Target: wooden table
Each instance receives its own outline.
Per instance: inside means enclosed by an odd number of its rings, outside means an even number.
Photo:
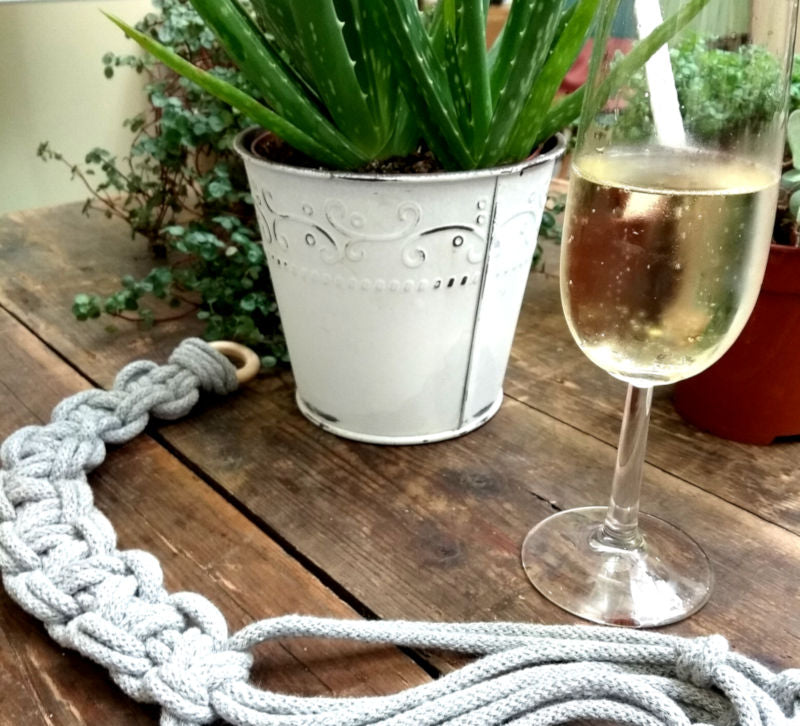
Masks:
[[[117,527],[121,548],[144,548],[161,558],[170,590],[195,589],[219,604],[234,629],[251,620],[291,612],[343,617],[574,622],[573,618],[546,602],[529,586],[519,563],[520,544],[530,525],[556,510],[606,502],[625,387],[594,367],[574,346],[561,315],[552,250],[546,274],[532,274],[508,374],[503,408],[490,423],[468,436],[447,443],[401,448],[370,446],[339,439],[314,427],[296,411],[290,373],[265,375],[225,401],[205,400],[188,420],[150,426],[146,435],[111,453],[92,479],[97,503]],[[713,597],[701,613],[666,630],[685,635],[723,632],[737,649],[776,668],[800,666],[800,442],[783,442],[764,449],[734,444],[700,433],[677,418],[666,392],[660,392],[653,413],[643,509],[677,523],[700,542],[713,561],[717,579]],[[150,269],[143,242],[129,240],[125,229],[98,216],[85,219],[78,204],[7,215],[0,223],[0,439],[23,425],[44,421],[59,399],[93,385],[109,386],[116,371],[132,358],[149,357],[162,361],[178,340],[201,329],[191,317],[143,332],[128,324],[74,321],[69,308],[76,291],[112,291],[121,274]],[[103,670],[50,642],[42,627],[2,593],[0,602],[0,721],[10,724],[155,724],[157,710],[131,702],[110,683]],[[259,649],[254,677],[266,687],[310,694],[385,693],[427,680],[458,662],[442,655],[309,642],[286,642]]]

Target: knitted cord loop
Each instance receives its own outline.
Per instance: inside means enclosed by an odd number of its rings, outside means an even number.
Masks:
[[[717,670],[726,664],[726,659],[729,648],[726,639],[719,635],[698,638],[694,641],[678,647],[678,654],[676,662],[676,673],[678,677],[702,688],[710,687],[714,683]]]
[[[47,426],[28,426],[13,433],[0,448],[0,570],[5,589],[21,607],[42,621],[55,641],[106,667],[114,681],[132,698],[162,706],[161,726],[199,726],[221,719],[237,726],[547,726],[577,719],[598,719],[642,726],[709,724],[720,726],[783,726],[800,717],[800,669],[777,674],[730,650],[721,635],[694,639],[601,627],[545,626],[521,623],[450,624],[379,621],[341,621],[291,615],[256,622],[230,636],[225,618],[215,605],[197,593],[167,593],[159,560],[144,551],[118,550],[114,528],[95,507],[86,474],[104,461],[106,444],[121,444],[143,431],[151,416],[172,419],[187,415],[203,390],[223,395],[237,388],[236,369],[224,356],[199,339],[184,340],[162,367],[146,360],[129,364],[118,374],[111,391],[92,390],[79,393],[58,404]],[[343,698],[302,698],[262,690],[249,683],[253,646],[264,641],[297,637],[332,638],[427,649],[436,648],[483,657],[435,681],[385,697]]]

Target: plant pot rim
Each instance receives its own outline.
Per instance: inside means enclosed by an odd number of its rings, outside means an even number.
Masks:
[[[774,254],[786,257],[800,253],[800,246],[796,246],[774,243],[776,242],[771,242],[771,249]]]
[[[240,132],[235,138],[234,148],[240,156],[250,163],[284,171],[285,173],[300,177],[322,179],[338,179],[369,182],[396,182],[427,183],[448,182],[511,175],[520,175],[528,169],[556,160],[566,151],[566,138],[559,132],[546,142],[546,146],[554,142],[553,146],[544,152],[518,163],[495,167],[464,171],[440,171],[427,173],[385,174],[373,172],[365,173],[299,167],[268,160],[254,153],[250,148],[257,135],[265,131],[262,127],[254,126]]]

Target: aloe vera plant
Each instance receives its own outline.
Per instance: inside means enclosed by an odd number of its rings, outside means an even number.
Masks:
[[[242,112],[298,150],[331,168],[355,169],[375,160],[411,154],[422,141],[446,170],[464,170],[489,167],[525,159],[534,148],[578,117],[584,89],[554,103],[559,86],[588,36],[601,0],[580,0],[566,9],[563,0],[514,0],[506,26],[492,48],[487,50],[485,33],[488,0],[440,0],[430,14],[421,13],[413,0],[254,0],[255,17],[251,17],[236,0],[190,0],[261,97],[256,99],[211,73],[195,67],[158,42],[112,16],[108,17],[163,63]],[[701,10],[710,0],[690,0],[617,66],[609,82],[621,80],[637,69],[662,44]],[[598,96],[612,89],[594,89]]]

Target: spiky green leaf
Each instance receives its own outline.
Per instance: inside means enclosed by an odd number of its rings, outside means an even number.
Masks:
[[[494,105],[497,104],[500,95],[508,86],[513,73],[518,66],[537,67],[549,49],[563,2],[559,0],[527,0],[512,3],[506,23],[502,33],[495,43],[497,50],[493,53],[494,60],[490,69],[491,86]],[[535,64],[537,58],[541,59]]]
[[[509,63],[508,70],[493,68],[492,91],[496,101],[488,136],[480,158],[489,159],[503,158],[516,121],[530,95],[533,85],[547,58],[561,16],[562,0],[530,0],[530,2],[513,3],[503,41],[503,45],[497,57],[495,65],[505,62]],[[529,8],[529,14],[526,19],[527,24],[519,26],[520,20],[514,18],[516,5]],[[507,46],[513,48],[514,56],[506,59]]]
[[[396,127],[409,120],[407,104],[402,94],[397,93],[397,84],[389,51],[378,30],[372,26],[369,14],[365,12],[364,5],[371,0],[335,0],[336,11],[345,23],[343,30],[345,41],[351,56],[356,62],[355,70],[361,85],[367,93],[367,100],[375,126],[379,131],[379,136],[385,145],[378,158],[382,158],[387,147],[392,147],[392,139],[398,140],[405,137],[405,131]],[[405,123],[407,127],[414,124]]]
[[[590,99],[584,107],[582,128],[587,126],[607,100],[636,70],[640,68],[666,43],[684,28],[700,13],[711,0],[689,0],[681,8],[668,18],[644,39],[637,44],[627,55],[614,65],[601,84],[592,90]]]
[[[286,58],[290,58],[293,68],[310,85],[312,74],[310,65],[305,57],[302,43],[294,23],[294,14],[292,9],[294,5],[294,0],[251,0],[257,19],[266,32],[273,46],[283,52]]]
[[[192,0],[193,6],[215,33],[228,54],[275,111],[323,145],[338,149],[341,156],[344,152],[353,159],[353,164],[362,163],[368,159],[345,135],[340,132],[306,95],[306,90],[295,74],[280,57],[277,51],[271,48],[266,38],[236,0]]]
[[[334,167],[347,167],[357,165],[360,161],[346,155],[339,155],[335,149],[329,149],[239,89],[209,73],[196,67],[150,37],[138,31],[113,15],[105,13],[107,17],[143,48],[167,66],[196,84],[203,89],[242,112],[266,129],[270,130],[296,148],[310,156]]]
[[[556,103],[547,113],[538,132],[538,136],[531,146],[533,148],[576,121],[580,116],[585,94],[585,85]]]
[[[351,56],[343,34],[344,22],[338,17],[332,0],[305,0],[293,3],[294,24],[303,48],[303,54],[311,69],[313,84],[339,129],[346,129],[353,142],[368,156],[373,157],[385,143],[367,100],[367,96],[359,81],[356,71],[356,60]],[[344,2],[340,4],[350,24],[354,22],[358,10]]]
[[[434,51],[433,45],[415,5],[405,0],[386,0],[381,3],[368,3],[369,12],[373,14],[375,26],[381,28],[385,39],[390,43],[398,69],[398,80],[423,130],[426,141],[442,163],[447,165],[453,159],[461,169],[474,168],[475,162],[464,139],[455,110],[446,71],[442,67]]]
[[[562,27],[559,35],[540,74],[537,78],[528,99],[514,124],[509,142],[504,149],[505,158],[485,158],[484,163],[491,164],[523,158],[533,150],[533,145],[541,135],[540,131],[542,123],[563,79],[574,62],[585,42],[601,0],[579,0],[566,25]]]
[[[618,62],[593,92],[591,100],[584,103],[586,89],[585,85],[555,105],[545,117],[534,145],[542,142],[582,115],[581,129],[585,129],[609,97],[662,46],[685,27],[700,13],[711,0],[689,0],[681,9],[668,18]],[[596,46],[595,53],[605,53],[604,49]],[[602,28],[597,35],[604,38],[606,34]],[[598,58],[593,58],[593,63],[599,62]]]
[[[466,144],[471,147],[474,139],[474,130],[469,102],[469,92],[466,80],[462,74],[462,70],[459,58],[458,41],[457,37],[458,31],[456,22],[453,27],[446,26],[443,65],[446,71],[452,100],[456,117],[459,122],[460,128]]]
[[[477,156],[479,152],[475,139],[484,139],[488,131],[493,111],[488,58],[486,46],[486,6],[484,0],[456,0],[456,12],[459,19],[459,41],[457,48],[459,70],[466,85],[470,110],[470,121],[473,137],[471,144],[473,155]]]

